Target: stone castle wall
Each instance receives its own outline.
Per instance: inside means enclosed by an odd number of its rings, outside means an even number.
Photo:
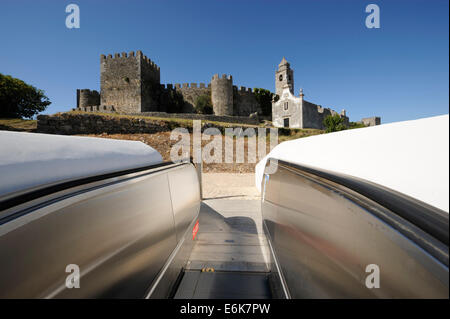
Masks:
[[[323,120],[329,115],[333,115],[338,113],[328,108],[324,108],[317,105],[313,103],[303,100],[302,114],[303,122],[303,127],[307,128],[324,129]]]
[[[253,91],[252,88],[241,87],[238,89],[235,85],[233,88],[233,95],[234,109],[233,114],[236,116],[247,116],[253,113],[258,112],[260,115],[262,111]]]
[[[166,84],[165,89],[174,89],[178,92],[180,92],[183,97],[185,104],[183,108],[183,112],[188,113],[195,113],[195,105],[197,98],[203,95],[211,96],[211,84],[199,83],[188,83],[178,84],[178,83],[174,85],[172,84]]]

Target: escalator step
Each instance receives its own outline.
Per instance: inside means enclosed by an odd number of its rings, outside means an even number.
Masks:
[[[176,299],[206,299],[210,298],[215,299],[266,299],[271,298],[269,283],[267,273],[235,272],[222,272],[218,271],[214,272],[186,271],[174,297]]]

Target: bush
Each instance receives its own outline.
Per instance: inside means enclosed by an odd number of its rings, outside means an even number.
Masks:
[[[349,129],[362,128],[367,127],[364,123],[360,122],[350,122],[349,125]]]
[[[47,96],[45,96],[43,91],[32,86],[19,79],[6,75],[0,74],[0,117],[7,118],[30,118],[39,113],[45,110],[47,106],[51,104]]]
[[[202,114],[213,114],[213,108],[211,98],[209,95],[201,95],[196,98],[195,105],[195,109],[197,113]]]
[[[255,88],[254,91],[255,97],[259,104],[263,115],[270,116],[272,112],[272,100],[275,96],[275,101],[279,98],[278,96],[268,90],[261,88]]]
[[[326,129],[326,133],[339,131],[343,130],[346,130],[347,128],[344,123],[342,118],[337,114],[333,115],[329,115],[324,119],[323,123]]]

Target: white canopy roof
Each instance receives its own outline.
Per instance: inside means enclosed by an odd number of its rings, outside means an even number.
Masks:
[[[284,142],[278,145],[262,160],[256,165],[255,176],[256,187],[260,190],[265,165],[268,157],[284,160],[292,163],[349,175],[364,179],[384,186],[405,194],[448,212],[449,208],[449,114],[445,115],[410,121],[393,123],[359,129],[355,129],[320,135]]]
[[[155,164],[162,162],[162,157],[156,150],[141,142],[99,138],[28,133],[4,131],[0,131],[0,196],[45,184],[69,179],[86,177]]]

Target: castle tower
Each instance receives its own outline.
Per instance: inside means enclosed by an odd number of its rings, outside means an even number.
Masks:
[[[155,101],[152,98],[151,88],[160,84],[160,68],[140,51],[134,52],[133,51],[128,54],[124,52],[120,54],[116,53],[114,56],[110,55],[101,55],[100,60],[100,67],[101,105],[112,106],[119,112],[128,113],[135,113],[156,110],[157,106]]]
[[[285,58],[284,56],[278,67],[278,69],[275,74],[275,80],[276,94],[280,96],[281,96],[283,89],[284,85],[288,85],[292,94],[294,94],[294,80],[293,71],[294,70],[290,69],[290,65]]]
[[[100,105],[100,95],[98,91],[86,89],[77,89],[77,108],[81,108],[91,106],[95,106]]]
[[[213,110],[215,115],[222,115],[233,116],[233,83],[231,75],[227,77],[224,73],[220,79],[218,74],[215,74],[212,79],[211,84],[211,98],[213,106]]]

